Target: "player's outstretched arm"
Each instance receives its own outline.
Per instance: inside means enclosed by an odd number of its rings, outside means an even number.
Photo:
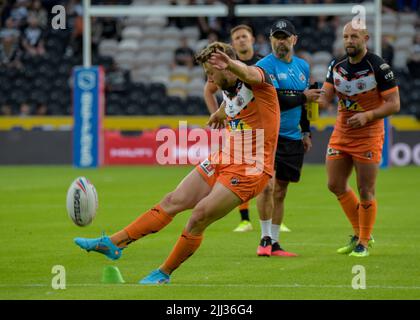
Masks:
[[[215,94],[218,90],[218,87],[212,82],[208,80],[205,85],[203,94],[206,105],[210,114],[211,114],[217,111],[218,107],[217,98],[216,100]]]
[[[251,85],[263,83],[264,79],[262,74],[257,67],[253,66],[248,66],[240,61],[231,59],[229,56],[219,50],[218,50],[212,54],[208,61],[214,67],[219,70],[227,70],[235,74],[241,80],[246,83]]]

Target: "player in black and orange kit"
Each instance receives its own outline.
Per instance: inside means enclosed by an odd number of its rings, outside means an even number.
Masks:
[[[332,61],[329,67],[326,81],[322,88],[324,93],[319,100],[320,106],[326,106],[332,99],[335,93],[339,99],[338,104],[338,114],[335,126],[328,145],[326,160],[329,190],[334,193],[353,228],[354,233],[348,245],[337,250],[338,253],[358,257],[365,257],[369,255],[368,247],[373,243],[372,232],[377,212],[377,204],[375,196],[375,188],[376,178],[381,157],[384,138],[384,118],[399,111],[400,103],[398,87],[393,72],[388,64],[380,57],[367,50],[368,32],[364,27],[353,22],[345,25],[343,35],[346,56]],[[356,171],[359,199],[348,183],[353,167]]]
[[[241,24],[231,29],[230,33],[232,46],[237,54],[238,60],[249,66],[256,64],[256,62],[263,57],[255,54],[253,47],[255,41],[252,28],[247,25]],[[210,113],[215,112],[219,106],[215,96],[217,91],[220,89],[211,81],[207,80],[203,93],[205,102]],[[253,228],[249,216],[249,203],[245,202],[239,206],[239,209],[241,217],[241,221],[238,226],[233,230],[236,232],[244,232],[251,231]]]
[[[139,282],[143,284],[168,283],[172,272],[176,269],[196,251],[202,242],[204,231],[209,225],[225,216],[233,209],[242,203],[250,200],[262,191],[274,173],[274,159],[280,122],[280,109],[276,91],[269,77],[262,68],[252,66],[248,66],[235,59],[236,55],[231,45],[216,42],[204,49],[197,59],[203,66],[207,76],[223,90],[224,101],[220,108],[210,116],[209,124],[216,128],[220,128],[227,124],[229,134],[221,151],[213,153],[185,177],[177,187],[152,208],[144,213],[125,228],[117,232],[110,237],[105,236],[96,239],[76,238],[75,243],[85,250],[99,252],[114,260],[120,258],[123,249],[136,240],[159,231],[169,224],[177,214],[191,208],[192,214],[172,251],[162,265]]]

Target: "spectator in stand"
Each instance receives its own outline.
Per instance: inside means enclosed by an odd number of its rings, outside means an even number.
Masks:
[[[1,38],[0,47],[0,67],[16,68],[21,69],[23,66],[20,59],[22,54],[19,48],[19,38],[13,35],[8,35]]]
[[[391,43],[391,41],[388,36],[383,36],[382,39],[382,56],[385,61],[386,62],[392,67],[394,55],[394,49]]]
[[[27,17],[28,15],[28,11],[29,1],[27,0],[16,0],[16,1],[11,11],[10,16],[17,22],[17,26],[20,28],[25,26]]]
[[[7,116],[11,116],[13,115],[13,111],[11,105],[6,103],[7,104],[3,104],[0,109],[0,115]]]
[[[25,102],[21,104],[19,108],[19,116],[24,117],[30,116],[32,112],[31,107],[28,103]]]
[[[398,11],[417,11],[419,8],[419,4],[420,2],[417,0],[397,0],[397,7]]]
[[[175,50],[174,61],[174,66],[186,66],[191,69],[194,65],[194,52],[189,46],[187,37],[181,37],[180,40],[180,46]]]
[[[69,45],[67,46],[65,55],[71,57],[82,53],[82,44],[83,22],[83,8],[81,4],[80,0],[70,0],[66,8],[67,19],[69,27],[72,30]]]
[[[5,22],[5,28],[1,29],[0,34],[0,38],[3,38],[9,36],[15,36],[13,37],[19,38],[20,36],[20,31],[18,30],[16,21],[11,17],[9,17]]]
[[[40,28],[39,24],[38,19],[35,15],[28,15],[28,27],[24,30],[23,34],[22,45],[26,52],[32,56],[41,55],[45,55],[44,38],[44,31]]]
[[[420,33],[417,33],[414,38],[414,42],[412,47],[411,48],[407,64],[408,69],[412,77],[416,79],[420,79]]]
[[[44,116],[49,114],[48,109],[46,105],[47,104],[42,103],[38,103],[36,106],[35,111],[35,115],[40,116]]]
[[[126,75],[124,71],[120,68],[118,66],[116,62],[114,61],[113,63],[107,71],[105,76],[106,78],[106,88],[107,92],[121,92],[125,90],[126,88]]]
[[[47,28],[48,20],[48,13],[44,7],[42,6],[42,2],[39,0],[33,0],[33,1],[30,7],[29,15],[32,15],[36,17],[38,21],[39,26],[43,29]]]

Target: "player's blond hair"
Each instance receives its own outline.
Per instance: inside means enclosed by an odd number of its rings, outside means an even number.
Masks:
[[[226,43],[220,42],[213,42],[200,51],[195,57],[196,62],[202,64],[204,64],[210,57],[212,53],[214,53],[219,50],[227,55],[232,59],[236,59],[236,54],[232,46]]]

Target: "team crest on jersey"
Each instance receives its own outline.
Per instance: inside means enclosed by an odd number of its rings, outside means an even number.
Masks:
[[[359,90],[364,90],[366,87],[366,83],[363,81],[358,81],[356,85]]]
[[[350,100],[351,99],[340,99],[339,102],[339,108],[340,110],[355,111],[364,111],[364,110],[360,105],[358,102]]]
[[[242,107],[245,101],[243,97],[242,96],[238,94],[237,97],[237,105],[240,107]]]
[[[373,152],[371,151],[369,151],[365,153],[366,158],[370,160],[373,158]]]
[[[223,98],[226,105],[225,111],[228,116],[233,118],[234,117],[245,107],[248,105],[248,104],[254,97],[252,90],[248,89],[246,86],[241,83],[238,87],[236,93],[236,95],[232,97],[228,96],[226,92],[224,90],[223,93]]]
[[[306,80],[306,78],[304,74],[302,73],[300,73],[299,77],[302,82],[305,82]]]
[[[334,83],[336,86],[340,86],[341,82],[341,80],[337,78],[334,79]]]
[[[269,76],[271,80],[271,81],[275,81],[276,80],[274,75],[270,74],[269,75]]]

